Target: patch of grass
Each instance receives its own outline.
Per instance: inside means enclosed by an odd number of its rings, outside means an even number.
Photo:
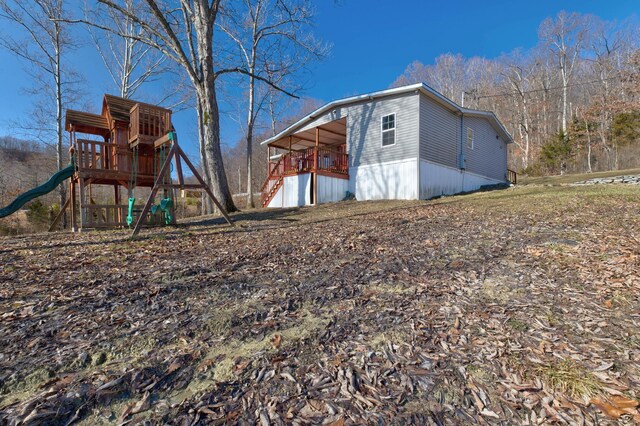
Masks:
[[[46,368],[39,368],[23,377],[17,376],[6,380],[0,387],[0,401],[4,406],[6,402],[10,402],[16,400],[24,400],[37,392],[43,384],[55,376],[55,372],[53,370]]]
[[[552,388],[568,395],[573,398],[590,398],[602,392],[602,386],[599,380],[592,374],[576,362],[566,360],[560,362],[554,363],[537,369],[538,374],[540,374],[545,382]]]
[[[632,302],[631,298],[627,295],[626,294],[619,291],[615,291],[612,296],[611,301],[614,306],[626,306],[631,304]]]
[[[546,243],[545,245],[551,250],[557,253],[563,253],[566,251],[566,247],[565,245],[553,242],[551,243]]]
[[[507,325],[514,330],[518,331],[523,332],[527,331],[529,329],[529,325],[523,321],[520,320],[516,318],[510,318],[506,321],[506,325]]]
[[[485,296],[489,299],[494,300],[502,304],[506,304],[515,298],[524,295],[524,290],[520,288],[513,288],[507,283],[507,279],[503,277],[486,277],[482,285],[482,290]]]
[[[475,380],[479,382],[486,383],[491,383],[494,379],[494,374],[489,370],[480,365],[472,364],[468,364],[466,368],[467,373]]]
[[[387,346],[389,342],[395,344],[404,343],[408,343],[412,341],[412,335],[410,331],[406,331],[401,329],[397,330],[389,329],[384,332],[375,335],[368,339],[367,339],[366,343],[370,345],[374,350],[380,350]]]
[[[260,353],[274,353],[295,342],[308,338],[314,333],[323,329],[331,320],[323,314],[316,315],[305,309],[304,314],[300,323],[291,327],[273,332],[258,340],[251,340],[241,341],[232,339],[213,348],[203,359],[202,363],[212,362],[212,368],[206,374],[192,380],[186,388],[171,396],[170,399],[176,402],[180,402],[189,397],[210,387],[213,383],[233,380],[237,376],[234,371],[237,358],[251,358]],[[282,347],[274,348],[272,342],[276,333],[281,335]]]

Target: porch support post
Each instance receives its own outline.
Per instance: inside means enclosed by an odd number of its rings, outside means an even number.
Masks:
[[[317,182],[318,162],[318,158],[319,138],[319,134],[320,130],[319,127],[316,127],[315,132],[315,142],[314,159],[314,163],[313,186],[313,201],[312,199],[313,204],[317,204]]]
[[[117,185],[114,185],[114,204],[117,206],[121,205],[120,204],[120,197],[119,184],[115,184]],[[118,224],[122,223],[121,210],[119,207],[116,207],[114,214],[114,218],[115,220]]]
[[[289,154],[291,154],[292,148],[292,137],[290,134],[288,138],[289,146]]]

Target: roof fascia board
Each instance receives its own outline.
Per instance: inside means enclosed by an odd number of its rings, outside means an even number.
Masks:
[[[297,121],[288,127],[272,137],[262,142],[261,145],[269,144],[289,135],[320,116],[326,112],[337,107],[378,98],[418,91],[429,96],[451,110],[456,111],[461,114],[486,118],[491,121],[502,136],[506,143],[513,143],[513,139],[496,117],[494,113],[487,111],[475,110],[461,107],[424,83],[418,83],[409,85],[351,97],[337,100],[330,102]]]

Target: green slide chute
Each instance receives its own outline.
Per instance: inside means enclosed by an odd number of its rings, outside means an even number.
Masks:
[[[73,165],[69,165],[69,166],[57,172],[47,181],[41,185],[26,192],[18,196],[14,201],[4,208],[0,209],[0,218],[2,218],[12,214],[21,208],[25,204],[31,200],[44,195],[54,190],[59,184],[73,175],[75,168]]]

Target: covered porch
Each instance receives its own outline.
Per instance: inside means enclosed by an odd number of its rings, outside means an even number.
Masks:
[[[322,201],[318,195],[319,187],[323,181],[318,181],[319,176],[345,180],[349,180],[349,162],[346,144],[346,117],[283,136],[267,144],[268,150],[268,163],[267,178],[261,189],[262,195],[262,206],[267,207],[283,185],[286,177],[306,174],[310,175],[308,199],[312,205]]]

